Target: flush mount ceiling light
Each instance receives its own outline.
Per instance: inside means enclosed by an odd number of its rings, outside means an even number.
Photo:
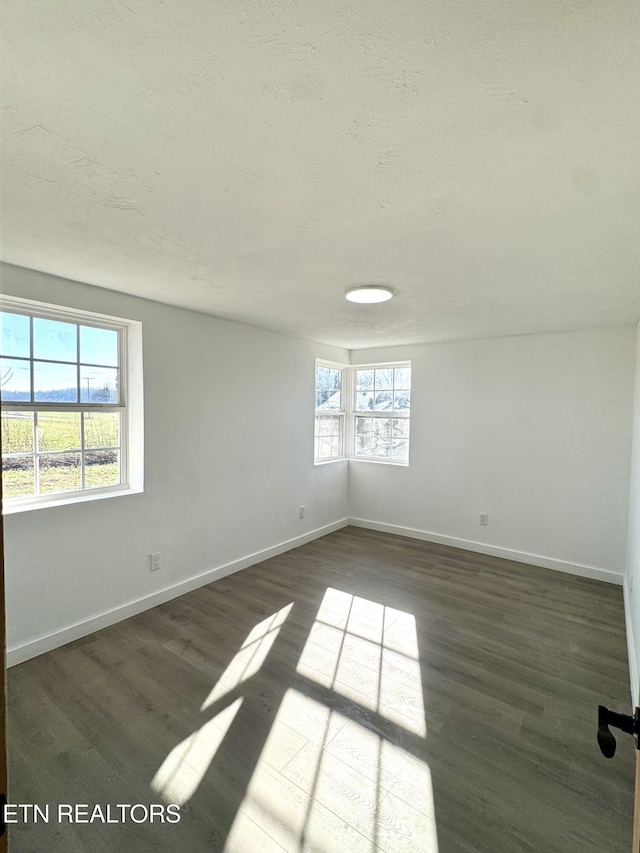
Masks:
[[[362,303],[377,303],[389,300],[394,296],[394,292],[390,287],[381,285],[361,285],[348,289],[345,294],[345,298],[351,302]]]

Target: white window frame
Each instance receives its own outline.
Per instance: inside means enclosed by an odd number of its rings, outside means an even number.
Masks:
[[[411,405],[408,412],[371,411],[361,412],[356,409],[356,393],[355,370],[410,368],[413,382],[412,360],[385,362],[379,362],[348,365],[317,358],[314,365],[342,370],[342,411],[319,411],[315,409],[315,368],[314,372],[314,465],[320,465],[343,460],[408,467],[411,453],[411,426],[409,430],[408,444],[409,448],[407,459],[393,459],[388,457],[356,455],[355,450],[356,433],[355,428],[355,420],[357,416],[406,419],[411,425]],[[343,454],[335,457],[315,458],[315,416],[319,415],[340,415],[342,419],[342,442]]]
[[[413,383],[413,373],[411,360],[405,361],[381,362],[351,365],[350,370],[351,376],[350,380],[351,388],[349,418],[349,443],[350,450],[349,459],[354,461],[408,467],[411,453],[411,403],[408,412],[382,411],[378,412],[372,411],[363,412],[356,408],[356,397],[357,393],[355,375],[355,370],[378,370],[402,368],[409,368],[411,372],[411,378]],[[409,421],[408,451],[407,459],[394,459],[389,457],[356,455],[355,442],[356,438],[355,421],[358,416],[385,419],[403,419]]]
[[[348,438],[347,433],[347,408],[350,397],[349,370],[347,365],[318,358],[315,360],[314,373],[314,464],[319,465],[336,462],[347,459]],[[319,410],[315,407],[316,395],[315,373],[319,366],[341,371],[341,410]],[[341,425],[342,452],[338,455],[327,457],[316,457],[316,438],[315,425],[316,417],[324,417],[340,417]]]
[[[117,404],[79,402],[75,403],[53,403],[14,401],[2,401],[2,410],[34,411],[36,421],[38,413],[66,411],[77,412],[98,411],[120,413],[120,483],[115,485],[3,499],[3,515],[37,509],[142,492],[144,487],[144,467],[143,450],[144,440],[142,362],[142,327],[141,322],[17,297],[2,295],[0,299],[0,311],[39,318],[70,322],[75,324],[115,330],[119,332],[119,399]],[[29,362],[33,365],[33,335]]]

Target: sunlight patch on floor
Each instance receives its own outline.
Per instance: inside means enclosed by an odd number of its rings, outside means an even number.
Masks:
[[[254,626],[242,645],[240,650],[234,657],[219,680],[199,710],[204,711],[233,689],[257,673],[262,666],[268,655],[274,642],[294,603],[292,602]]]
[[[168,755],[151,782],[151,789],[167,803],[185,804],[195,792],[233,722],[243,700],[241,696],[230,705],[177,745]]]
[[[312,851],[319,853],[374,853],[379,850],[401,850],[405,853],[438,853],[438,847],[430,770],[418,756],[423,754],[426,728],[415,617],[411,614],[328,587],[306,641],[289,687],[282,698],[225,843],[224,853],[251,853],[258,849],[267,853]],[[184,805],[193,796],[238,715],[245,697],[240,696],[173,748],[154,777],[151,788],[165,801]],[[292,607],[291,602],[253,628],[200,709],[212,713],[214,704],[240,685],[248,698],[249,681],[263,665]],[[403,749],[386,738],[393,736],[389,723],[402,728]],[[340,697],[327,705],[317,698],[323,695],[318,683]],[[316,699],[302,691],[316,692]]]
[[[400,850],[412,853],[437,853],[438,848],[430,770],[425,763],[361,724],[293,689],[288,689],[225,846],[226,853],[237,853],[236,839],[250,837],[252,826],[259,826],[282,851],[312,850],[322,853],[373,853],[378,850]],[[293,733],[288,754],[282,750],[288,733]]]
[[[217,751],[224,739],[243,701],[243,697],[239,697],[224,709],[210,719],[171,750],[151,781],[151,789],[167,803],[185,804],[197,790]],[[204,712],[232,690],[257,673],[263,664],[294,603],[290,603],[254,626],[240,648],[199,710]]]
[[[415,617],[411,614],[344,592],[328,588],[297,666],[297,672],[422,737],[426,737],[426,728]]]

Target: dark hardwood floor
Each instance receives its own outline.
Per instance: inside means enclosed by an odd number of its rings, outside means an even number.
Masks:
[[[50,804],[50,821],[14,825],[11,849],[16,853],[130,851],[268,853],[272,851],[464,853],[620,853],[630,852],[635,753],[632,739],[621,735],[614,760],[603,759],[596,744],[596,713],[599,702],[628,713],[629,689],[621,588],[437,545],[355,528],[346,528],[9,670],[10,802]],[[99,805],[138,804],[181,803],[181,822],[56,823],[59,803]]]

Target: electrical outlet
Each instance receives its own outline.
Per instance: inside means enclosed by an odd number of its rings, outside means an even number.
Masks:
[[[486,513],[481,513],[479,523],[483,526],[487,526],[488,522],[488,514]]]
[[[158,571],[161,567],[161,555],[159,551],[150,555],[150,564],[151,571]]]
[[[304,506],[300,506],[300,512],[299,517],[301,518],[305,518],[306,514],[306,507]]]

